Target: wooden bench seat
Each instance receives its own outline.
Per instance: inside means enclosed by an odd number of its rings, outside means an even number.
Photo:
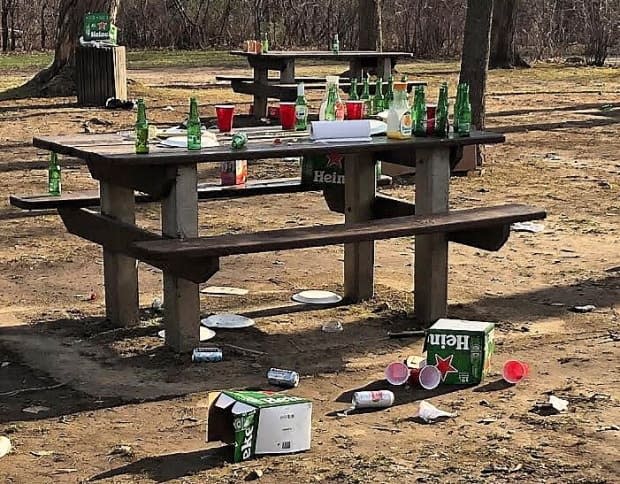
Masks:
[[[215,76],[216,81],[225,81],[229,82],[236,81],[254,81],[253,77],[249,76],[220,75]],[[314,83],[325,82],[325,77],[309,76],[295,76],[295,82]],[[267,82],[277,82],[281,81],[279,77],[269,77]],[[347,78],[342,78],[340,79],[347,82],[350,80]]]
[[[181,270],[186,266],[205,264],[214,265],[219,257],[244,254],[315,247],[439,233],[452,234],[451,240],[475,246],[467,239],[477,239],[476,234],[488,234],[497,239],[499,233],[487,231],[493,228],[498,228],[501,240],[493,242],[493,250],[498,250],[508,239],[511,223],[546,218],[545,211],[534,207],[513,204],[509,205],[453,211],[443,214],[420,216],[416,215],[387,218],[352,224],[343,224],[274,230],[243,234],[230,234],[219,236],[184,239],[170,239],[150,240],[134,243],[132,252],[141,260],[159,265],[164,260],[167,266]]]

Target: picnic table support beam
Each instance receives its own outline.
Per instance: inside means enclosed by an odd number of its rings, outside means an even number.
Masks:
[[[415,236],[414,291],[414,308],[417,321],[425,326],[429,326],[437,320],[447,315],[448,242],[448,237],[445,233]],[[447,213],[449,209],[450,153],[449,148],[436,148],[432,150],[418,151],[415,181],[416,186],[415,199],[415,210],[417,215]]]
[[[164,271],[164,321],[166,333],[166,344],[172,347],[176,352],[188,352],[199,345],[200,304],[199,295],[199,284],[173,276],[170,272]],[[170,193],[162,202],[162,231],[164,235],[176,238],[192,238],[198,235],[197,165],[178,166],[176,182]]]
[[[295,84],[295,59],[288,59],[285,63],[281,72],[280,73],[280,82],[288,84]]]
[[[122,254],[104,249],[104,273],[106,317],[115,324],[124,327],[139,324],[139,309],[138,274],[135,259]],[[135,207],[134,190],[118,186],[105,182],[100,183],[101,213],[128,224],[135,225]]]
[[[376,69],[377,76],[381,77],[384,80],[388,80],[392,73],[393,62],[391,58],[387,57],[377,58],[377,71]]]
[[[253,114],[256,119],[260,119],[266,117],[267,113],[267,109],[268,99],[264,94],[255,94],[253,101]],[[267,67],[255,65],[254,68],[254,83],[257,85],[268,85],[268,71]]]
[[[355,155],[345,155],[345,223],[351,223],[369,220],[373,218],[373,211],[376,189],[376,173],[375,164],[372,154],[362,153]],[[371,298],[374,294],[374,241],[344,244],[344,286],[345,298],[350,301],[355,302]]]

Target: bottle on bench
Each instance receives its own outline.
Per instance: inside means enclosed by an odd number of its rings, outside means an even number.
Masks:
[[[61,185],[61,168],[59,164],[58,157],[57,153],[51,151],[48,167],[48,191],[50,195],[59,196],[61,195],[62,188]]]

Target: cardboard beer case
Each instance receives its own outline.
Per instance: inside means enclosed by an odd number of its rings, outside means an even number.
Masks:
[[[88,13],[84,18],[84,41],[107,41],[113,44],[117,44],[117,39],[118,31],[116,26],[111,23],[109,14],[100,12],[95,13]]]
[[[221,441],[232,446],[232,461],[237,462],[245,461],[262,454],[283,454],[304,451],[310,449],[311,441],[311,427],[312,401],[300,397],[278,393],[255,391],[225,391],[210,395],[212,402],[209,408],[207,432],[207,441]]]
[[[494,324],[489,322],[470,321],[451,319],[439,319],[428,331],[425,343],[425,349],[427,353],[427,364],[437,366],[442,375],[442,384],[479,384],[490,371],[491,357],[495,349],[494,336]]]

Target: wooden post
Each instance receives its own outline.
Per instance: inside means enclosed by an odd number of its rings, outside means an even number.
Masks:
[[[392,59],[388,57],[378,57],[377,60],[377,70],[376,75],[380,77],[386,82],[392,74]]]
[[[447,312],[448,243],[448,237],[444,234],[434,234],[415,237],[414,291],[415,289],[414,306],[417,321],[426,326],[430,326],[438,319],[446,316]],[[417,151],[415,182],[416,193],[415,198],[415,207],[416,215],[420,215],[449,212],[449,189],[450,175],[449,148],[437,148],[429,151]]]
[[[280,73],[280,82],[287,84],[295,84],[295,59],[291,58],[286,60],[284,67]]]
[[[200,304],[198,284],[182,279],[177,278],[168,273],[164,272],[164,319],[166,334],[166,343],[178,352],[188,352],[199,345]],[[195,164],[177,167],[177,177],[176,182],[170,193],[162,203],[162,231],[164,235],[177,238],[190,238],[198,236],[197,168]]]
[[[267,106],[268,100],[267,96],[260,94],[255,94],[254,97],[253,114],[254,118],[259,119],[266,117],[267,113]],[[254,83],[257,84],[257,92],[260,92],[260,85],[268,85],[268,70],[266,67],[262,67],[254,66]]]
[[[111,97],[123,100],[127,100],[126,52],[125,47],[119,46],[98,48],[90,47],[78,47],[76,51],[76,87],[79,106],[105,106],[106,100]]]
[[[116,253],[104,249],[104,275],[106,314],[107,318],[115,324],[121,326],[131,326],[139,323],[139,304],[137,268],[135,259]],[[101,213],[120,221],[131,224],[135,224],[135,200],[133,190],[113,185],[106,182],[100,182]]]
[[[345,223],[364,221],[372,219],[372,210],[376,188],[376,173],[374,160],[371,154],[363,153],[345,156]],[[345,297],[351,301],[358,301],[370,298],[374,295],[374,241],[345,244],[344,251],[344,281]]]

